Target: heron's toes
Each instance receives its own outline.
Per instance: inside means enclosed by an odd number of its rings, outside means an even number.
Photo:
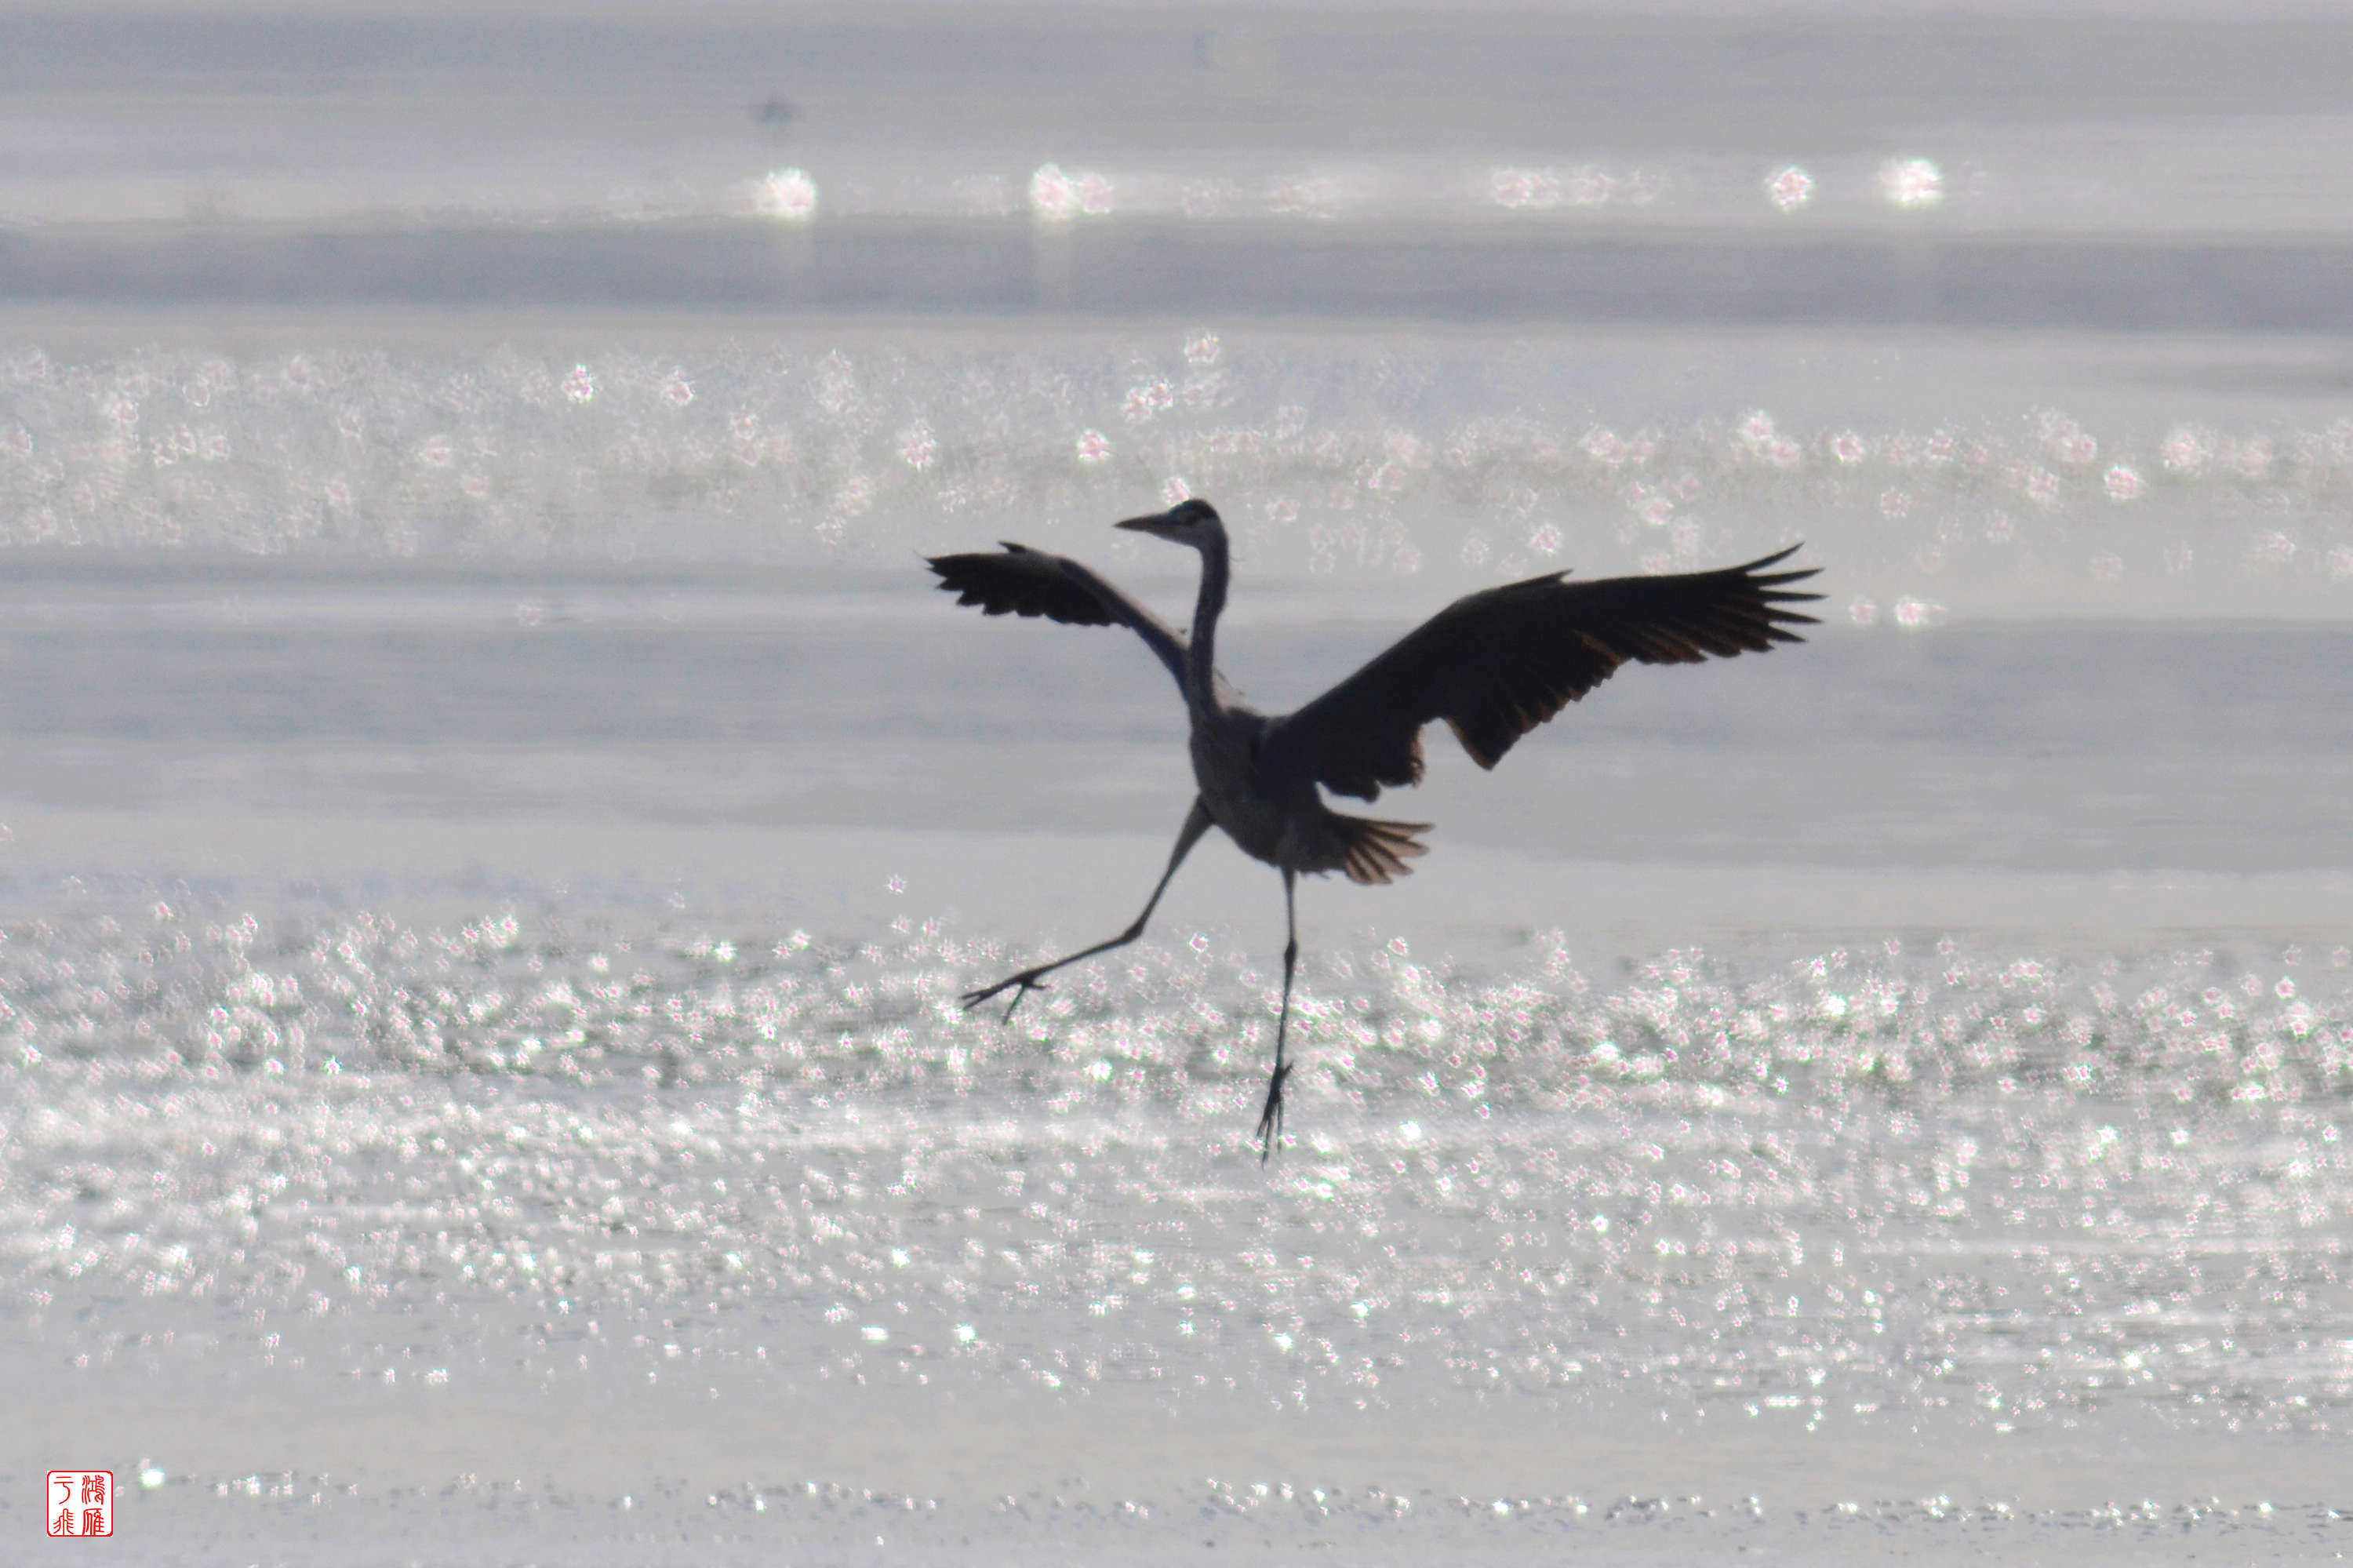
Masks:
[[[1046,989],[1043,981],[1026,979],[1015,992],[1000,1020],[1001,1023],[1008,1023],[1019,1003],[1033,990]]]
[[[1009,989],[1015,989],[1015,994],[1004,1015],[1004,1021],[1009,1021],[1014,1010],[1030,991],[1050,989],[1039,976],[1042,971],[1025,971],[985,988],[964,993],[960,1000],[963,1009],[967,1012]]]
[[[1283,1086],[1292,1070],[1292,1064],[1278,1063],[1271,1072],[1267,1096],[1257,1131],[1261,1139],[1261,1165],[1270,1161],[1272,1150],[1281,1138],[1284,1113],[1282,1096]]]

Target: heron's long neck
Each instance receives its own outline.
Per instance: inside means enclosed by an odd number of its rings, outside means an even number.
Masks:
[[[1215,703],[1215,637],[1217,621],[1226,602],[1229,577],[1229,555],[1222,540],[1212,540],[1202,548],[1203,570],[1187,652],[1187,683],[1189,701],[1204,710]]]

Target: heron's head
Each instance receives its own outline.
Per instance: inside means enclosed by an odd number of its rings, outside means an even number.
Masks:
[[[1187,499],[1166,513],[1124,520],[1114,525],[1118,528],[1145,533],[1175,543],[1206,550],[1213,544],[1222,546],[1227,539],[1219,515],[1208,503],[1198,499]]]

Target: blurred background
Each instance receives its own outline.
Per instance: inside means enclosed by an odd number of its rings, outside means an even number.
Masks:
[[[1182,482],[1242,519],[1252,572],[1435,585],[1547,565],[1652,570],[1799,533],[1837,557],[1846,597],[1968,612],[2344,614],[2352,596],[2345,262],[2353,212],[2353,118],[2337,65],[2353,26],[2334,6],[1468,6],[1433,15],[1350,7],[324,5],[12,7],[0,14],[0,533],[19,560],[100,551],[307,560],[695,561],[897,569],[911,549],[1004,528],[1087,528]]]

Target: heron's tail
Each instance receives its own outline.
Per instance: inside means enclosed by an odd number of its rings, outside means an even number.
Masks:
[[[1385,885],[1411,872],[1405,861],[1427,853],[1427,847],[1414,836],[1430,830],[1430,824],[1374,820],[1331,812],[1330,819],[1341,836],[1343,848],[1341,867],[1351,881],[1362,885]]]

